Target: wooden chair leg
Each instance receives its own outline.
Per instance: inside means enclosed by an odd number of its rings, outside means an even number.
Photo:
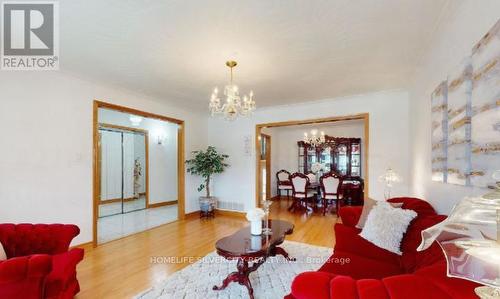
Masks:
[[[327,215],[326,214],[327,204],[327,199],[325,198],[323,198],[323,216]]]

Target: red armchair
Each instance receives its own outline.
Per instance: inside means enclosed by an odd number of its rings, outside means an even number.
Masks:
[[[79,292],[79,286],[76,276],[76,266],[83,258],[83,249],[75,248],[68,251],[71,240],[78,235],[80,231],[76,225],[50,224],[0,224],[0,240],[7,254],[7,260],[0,262],[0,298],[47,299],[62,299],[73,298],[75,294]]]
[[[285,299],[325,299],[330,298],[353,299],[422,299],[436,299],[451,298],[460,299],[477,298],[474,294],[474,289],[478,285],[469,281],[446,277],[446,261],[439,245],[435,243],[425,251],[417,252],[416,250],[421,240],[421,231],[444,220],[447,216],[437,215],[433,208],[427,202],[414,198],[392,198],[390,202],[403,202],[402,208],[415,210],[418,215],[411,223],[402,241],[401,249],[404,255],[400,256],[380,248],[365,240],[358,235],[360,231],[355,226],[360,216],[362,207],[345,207],[340,210],[340,215],[343,223],[335,224],[336,243],[334,253],[328,261],[316,272],[307,272],[299,274],[293,281],[290,294]]]

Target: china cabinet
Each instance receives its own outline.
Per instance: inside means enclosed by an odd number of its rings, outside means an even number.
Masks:
[[[311,171],[311,164],[318,162],[324,164],[327,172],[334,171],[342,176],[353,177],[361,177],[361,138],[334,137],[326,135],[324,144],[317,147],[312,146],[302,141],[298,141],[298,171],[302,173],[307,173]]]

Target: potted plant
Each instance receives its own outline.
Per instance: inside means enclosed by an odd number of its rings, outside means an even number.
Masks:
[[[230,165],[226,163],[226,160],[229,156],[225,154],[219,154],[214,146],[210,146],[204,151],[193,151],[193,158],[185,161],[188,167],[187,172],[194,175],[198,175],[202,177],[203,181],[197,189],[200,193],[205,188],[206,196],[200,196],[200,209],[203,214],[212,214],[215,207],[216,198],[211,196],[210,187],[211,178],[215,174],[221,173]]]

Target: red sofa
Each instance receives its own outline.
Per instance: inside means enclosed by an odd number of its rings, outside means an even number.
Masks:
[[[317,271],[301,273],[294,280],[291,287],[291,294],[284,298],[289,299],[314,299],[331,298],[354,299],[453,299],[477,298],[473,291],[478,285],[469,281],[453,278],[448,278],[446,274],[446,260],[439,245],[435,243],[425,251],[417,252],[416,249],[421,241],[421,231],[444,220],[447,216],[437,215],[434,209],[425,201],[414,198],[392,198],[390,202],[403,202],[402,208],[415,210],[418,215],[411,223],[402,241],[401,249],[403,253],[401,256],[380,248],[365,240],[358,235],[361,230],[355,227],[362,211],[362,207],[345,207],[340,210],[340,216],[343,222],[335,225],[335,231],[336,243],[333,256]]]
[[[7,255],[7,260],[0,262],[0,298],[44,299],[62,299],[73,298],[75,294],[79,292],[79,286],[76,276],[76,266],[83,258],[83,249],[75,248],[68,251],[71,240],[78,235],[80,231],[76,225],[50,224],[0,224],[0,240]]]

